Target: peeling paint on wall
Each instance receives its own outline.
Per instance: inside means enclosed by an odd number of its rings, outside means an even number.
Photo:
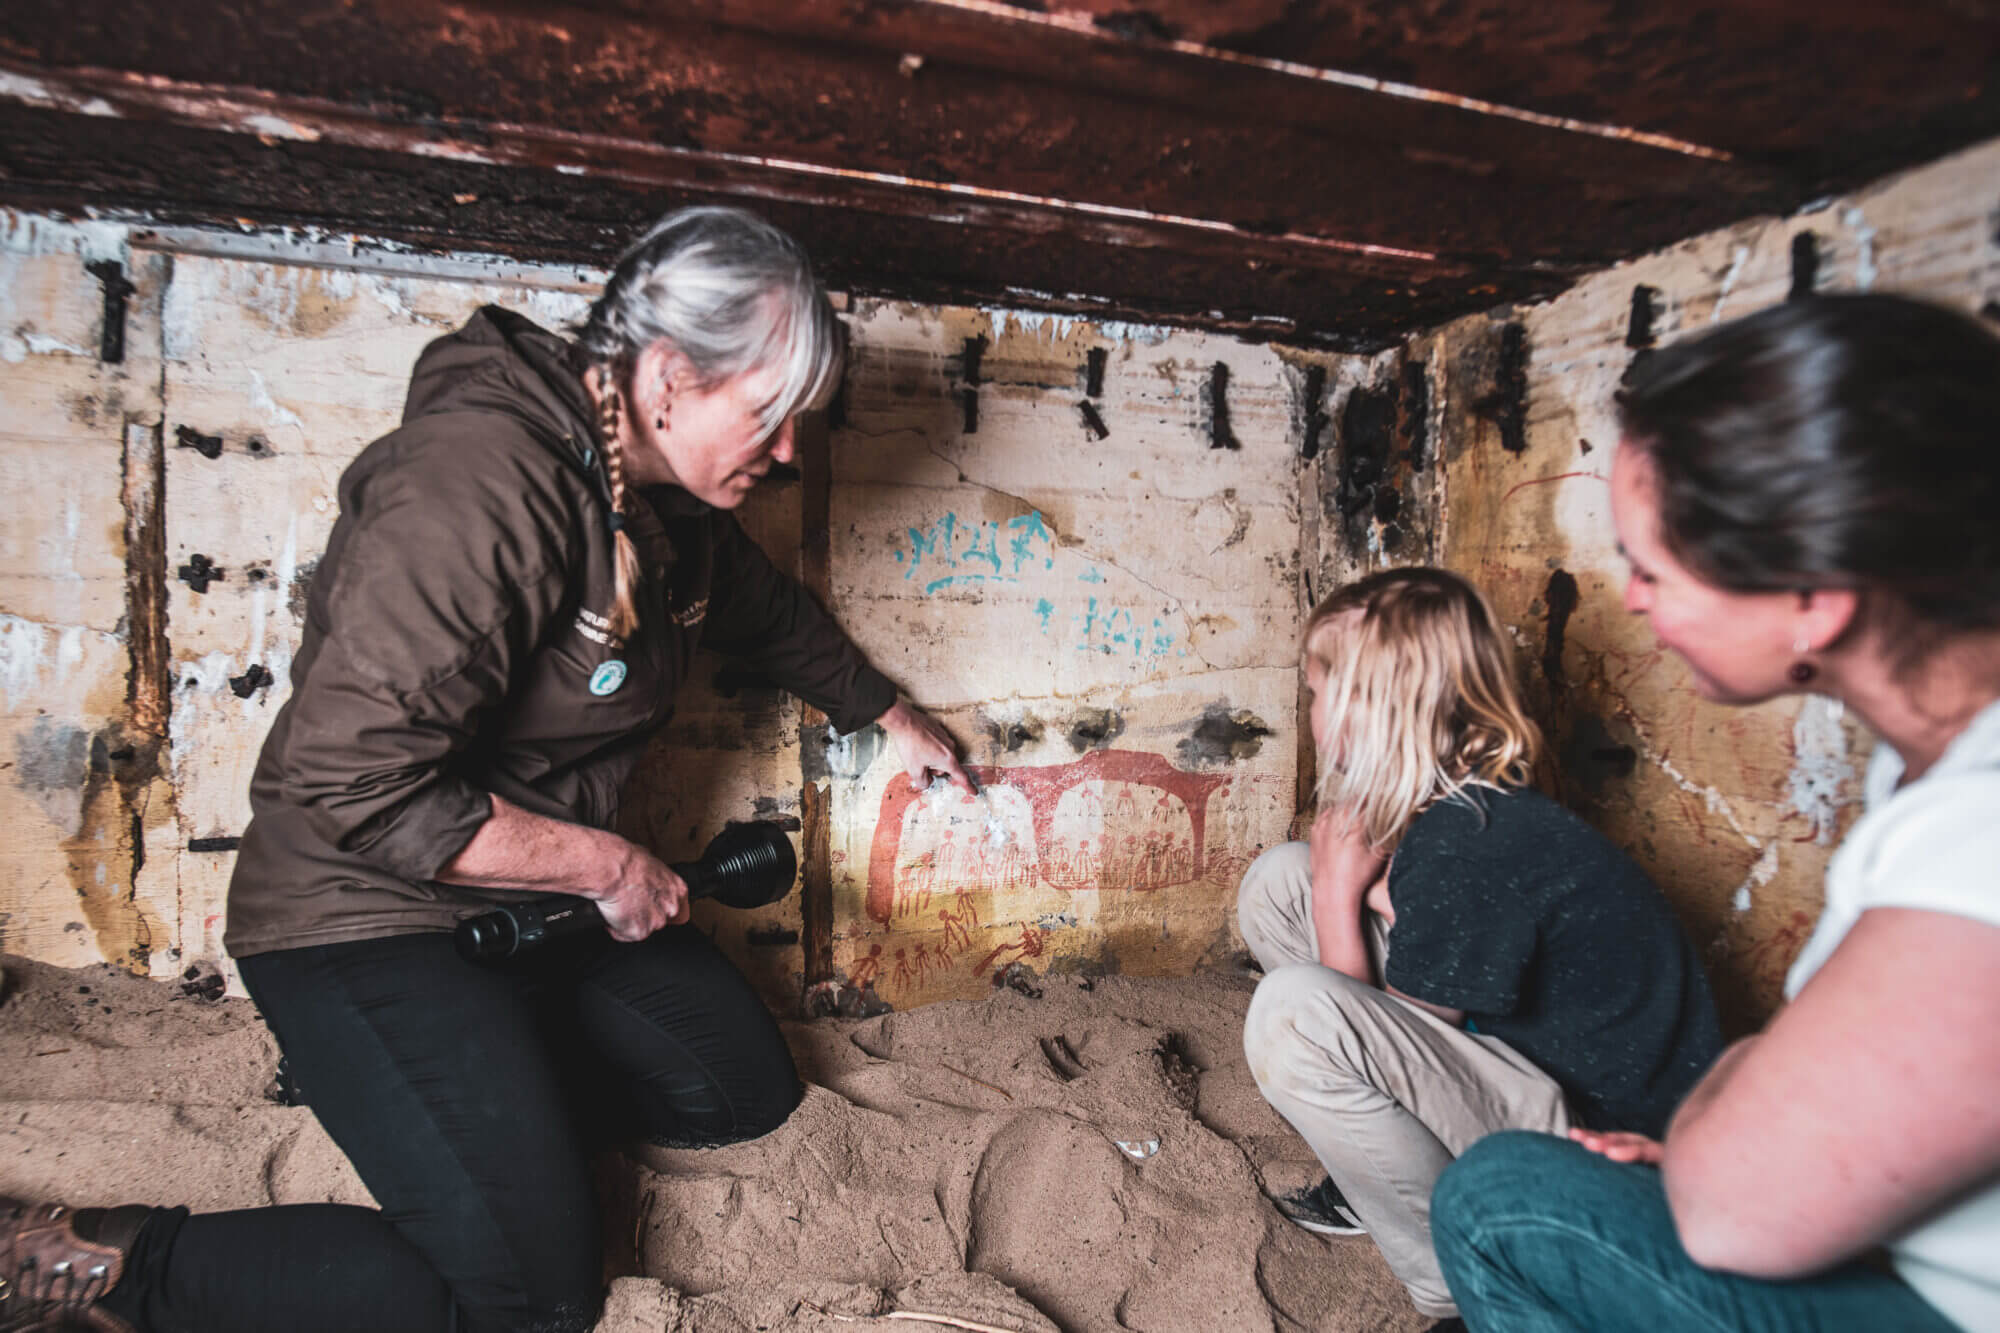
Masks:
[[[1850,742],[1842,723],[1843,711],[1838,702],[1816,694],[1806,699],[1793,725],[1792,746],[1794,761],[1788,776],[1790,808],[1809,822],[1811,840],[1823,847],[1832,845],[1842,810],[1856,799],[1854,784],[1856,768],[1850,757]]]

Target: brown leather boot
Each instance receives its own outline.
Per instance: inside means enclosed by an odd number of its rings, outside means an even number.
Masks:
[[[60,1204],[33,1204],[0,1195],[0,1332],[73,1328],[94,1329],[107,1333],[136,1333],[128,1322],[94,1306],[123,1276],[125,1256],[150,1210],[141,1206],[73,1211]]]

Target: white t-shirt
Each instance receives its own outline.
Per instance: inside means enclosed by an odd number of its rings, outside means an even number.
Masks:
[[[1788,974],[1785,995],[1793,998],[1833,952],[1864,911],[1877,907],[1910,908],[1966,917],[2000,927],[2000,701],[1985,708],[1922,777],[1898,791],[1904,765],[1889,745],[1877,745],[1865,781],[1865,811],[1834,856],[1827,872],[1825,906],[1815,930]],[[1971,1333],[2000,1333],[2000,1182],[1998,1178],[1894,1238],[1889,1245],[1898,1274],[1942,1313]],[[2000,1033],[1993,1033],[1996,1055],[2000,1059]]]

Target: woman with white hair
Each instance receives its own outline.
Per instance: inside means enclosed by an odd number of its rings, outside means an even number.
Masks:
[[[795,415],[830,396],[842,369],[844,333],[797,243],[747,212],[703,207],[670,214],[624,255],[572,342],[493,306],[428,348],[415,368],[402,426],[364,450],[341,478],[341,514],[315,578],[291,692],[263,747],[233,881],[225,942],[282,1048],[301,1095],[356,1167],[381,1209],[312,1204],[193,1216],[178,1207],[77,1210],[0,1200],[0,1327],[63,1319],[145,1330],[587,1330],[598,1318],[603,1266],[587,1155],[594,1144],[634,1135],[687,1146],[737,1141],[770,1132],[796,1108],[802,1090],[777,1026],[742,976],[688,920],[687,884],[652,852],[613,833],[620,787],[672,706],[697,646],[735,655],[823,710],[843,732],[879,722],[915,781],[936,772],[970,789],[949,734],[899,696],[798,583],[777,571],[729,514],[773,465],[791,460]],[[450,934],[458,919],[525,891],[593,898],[609,930],[493,969],[459,959]]]

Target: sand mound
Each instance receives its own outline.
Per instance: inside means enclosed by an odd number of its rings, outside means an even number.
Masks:
[[[989,997],[867,1019],[788,1024],[785,1030],[810,1090],[786,1126],[757,1142],[707,1150],[635,1149],[601,1163],[616,1281],[603,1329],[715,1333],[944,1327],[890,1314],[926,1314],[1023,1333],[1410,1330],[1425,1327],[1366,1239],[1321,1240],[1283,1222],[1265,1196],[1317,1178],[1311,1155],[1257,1094],[1240,1054],[1240,1028],[1252,983],[1241,977],[1042,979]],[[11,988],[0,1004],[0,1191],[94,1203],[140,1200],[215,1208],[313,1200],[366,1201],[366,1192],[305,1110],[273,1101],[276,1049],[246,1001],[211,999],[212,987],[141,982],[107,967],[70,971],[5,958]]]

